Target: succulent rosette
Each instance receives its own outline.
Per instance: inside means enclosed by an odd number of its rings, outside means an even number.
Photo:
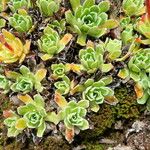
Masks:
[[[108,51],[109,52],[108,57],[109,59],[114,60],[120,56],[122,52],[121,48],[122,50],[122,41],[121,40],[113,39],[115,40],[109,39],[107,39],[105,43],[105,47],[106,51]]]
[[[60,63],[61,64],[53,64],[51,65],[51,69],[53,73],[52,74],[53,78],[60,78],[64,77],[66,72],[67,72],[66,67],[64,64]]]
[[[50,17],[51,16],[59,10],[60,6],[60,4],[61,0],[37,0],[36,3],[39,8],[41,13],[42,13],[42,15],[46,17]]]
[[[15,29],[19,32],[21,33],[28,32],[32,27],[32,19],[27,13],[25,10],[21,9],[22,10],[18,10],[18,13],[14,13],[12,17],[9,18],[9,24]]]
[[[4,94],[9,92],[11,83],[5,76],[1,75],[0,76],[0,89],[2,89],[2,93],[4,93]]]
[[[45,104],[43,98],[42,99],[41,95],[38,94],[34,96],[34,100],[28,95],[22,96],[18,96],[18,98],[26,104],[26,105],[18,107],[17,111],[20,116],[21,114],[26,122],[27,127],[32,129],[33,128],[37,129],[37,135],[38,137],[42,137],[46,128],[46,121],[49,121],[57,124],[57,117],[55,113],[53,112],[51,112],[47,113],[44,107],[45,107]]]
[[[25,45],[22,43],[20,39],[16,37],[11,33],[7,31],[4,29],[2,29],[2,33],[0,40],[1,41],[0,44],[0,61],[4,63],[13,63],[19,61],[19,63],[23,62],[25,58],[25,56],[29,53],[30,47],[30,43],[32,43],[28,40],[27,39]]]
[[[95,49],[91,47],[87,47],[86,49],[83,49],[79,51],[79,57],[82,67],[83,65],[84,71],[85,69],[88,73],[92,73],[94,72],[98,69],[100,69],[103,63],[103,49],[100,45],[95,48]]]
[[[145,12],[144,1],[145,0],[123,0],[123,9],[126,15],[131,16],[137,16],[143,14]]]
[[[105,97],[109,97],[114,96],[114,91],[108,87],[106,87],[106,83],[102,80],[98,81],[99,82],[94,82],[94,80],[90,79],[88,79],[84,84],[84,86],[82,96],[83,100],[88,100],[90,102],[91,110],[95,111],[96,113],[99,109],[99,104],[100,104],[104,103]]]
[[[43,35],[38,41],[38,45],[41,52],[45,53],[47,54],[44,54],[40,57],[44,60],[46,60],[52,58],[54,54],[58,54],[60,52],[64,49],[66,44],[69,42],[72,37],[72,35],[70,34],[66,34],[61,40],[59,34],[54,30],[50,27],[48,26],[44,29],[44,33]]]
[[[46,75],[46,71],[47,72],[45,69],[41,69],[37,70],[38,71],[34,74],[31,72],[30,71],[26,66],[21,66],[20,69],[20,73],[11,71],[6,71],[6,76],[11,79],[15,80],[16,82],[11,85],[11,90],[13,90],[15,92],[21,92],[26,93],[30,92],[34,89],[38,91],[38,92],[42,92],[43,88],[42,84],[41,86],[41,81],[43,80]]]
[[[66,128],[71,129],[75,127],[77,127],[81,130],[85,130],[89,128],[89,125],[87,120],[83,118],[85,117],[87,112],[86,109],[88,106],[88,101],[81,100],[83,101],[80,101],[77,103],[73,101],[70,101],[64,109],[60,112],[61,114],[62,119],[64,120],[64,125],[65,123]],[[86,106],[83,106],[83,104],[84,102],[85,103],[84,105]]]
[[[89,106],[89,102],[86,100],[80,100],[78,103],[72,100],[68,102],[66,101],[64,97],[63,97],[58,93],[56,91],[55,96],[55,100],[58,105],[61,109],[61,110],[58,115],[60,120],[64,121],[64,122],[66,129],[66,139],[69,141],[73,140],[68,138],[70,137],[67,135],[67,131],[73,132],[71,133],[74,134],[75,127],[76,128],[77,128],[81,130],[85,130],[89,128],[89,124],[87,120],[85,119],[87,112],[86,108],[90,107]]]
[[[66,76],[65,75],[62,79],[62,81],[56,81],[58,82],[54,83],[54,87],[55,86],[57,90],[56,91],[63,95],[65,95],[69,93],[70,92],[71,84],[70,79]]]
[[[12,12],[16,12],[17,10],[22,8],[27,9],[31,7],[31,1],[29,0],[10,0],[9,4],[9,8],[10,8]]]
[[[110,6],[110,3],[107,1],[100,2],[98,5],[95,5],[95,0],[85,0],[82,6],[80,3],[80,0],[70,0],[71,5],[74,12],[74,14],[72,14],[72,12],[70,10],[65,13],[67,22],[71,25],[72,29],[72,31],[78,34],[78,38],[77,43],[84,46],[85,44],[86,39],[87,35],[98,38],[105,34],[106,33],[108,28],[114,28],[119,24],[114,20],[108,20],[108,15],[105,13],[109,10]]]
[[[133,80],[138,81],[141,79],[141,75],[143,72],[148,73],[150,72],[150,50],[149,48],[147,49],[143,49],[137,52],[130,60],[128,64],[130,75],[130,76]]]
[[[3,114],[4,112],[4,116],[6,119],[5,118],[4,123],[7,127],[8,129],[7,136],[10,137],[15,137],[19,134],[23,132],[23,131],[26,127],[26,121],[22,118],[21,118],[12,111],[4,111]]]
[[[150,39],[150,17],[149,19],[148,15],[145,15],[141,17],[139,21],[138,19],[136,26],[135,27],[136,30],[147,38]]]

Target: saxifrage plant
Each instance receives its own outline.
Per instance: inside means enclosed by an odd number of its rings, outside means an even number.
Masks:
[[[123,5],[122,3],[123,9],[126,15],[131,16],[138,16],[144,13],[145,12],[144,1],[145,0],[123,0]]]
[[[5,71],[7,77],[11,79],[15,80],[15,83],[12,84],[11,89],[12,90],[15,92],[19,92],[26,93],[30,92],[34,89],[38,91],[38,92],[42,92],[43,88],[42,84],[41,86],[41,81],[45,78],[47,70],[45,69],[41,69],[37,70],[35,74],[31,72],[30,71],[27,67],[22,65],[20,68],[20,73],[12,71]]]
[[[51,67],[52,73],[51,77],[55,79],[64,77],[67,71],[67,69],[65,65],[61,63],[59,64],[52,64]]]
[[[144,49],[136,53],[130,60],[128,64],[130,75],[130,76],[133,80],[137,81],[141,79],[141,75],[144,71],[144,73],[149,73],[150,71],[150,49],[148,48],[149,49]]]
[[[105,77],[100,80],[96,82],[95,83],[93,79],[88,79],[85,83],[81,84],[78,85],[73,88],[75,89],[72,89],[72,92],[73,94],[77,92],[82,92],[82,99],[84,100],[88,100],[90,103],[90,107],[92,111],[96,112],[100,109],[99,104],[105,103],[103,102],[105,101],[111,104],[116,104],[118,102],[114,95],[114,91],[110,88],[106,86],[112,82],[112,77],[108,76],[109,77]],[[113,100],[112,102],[108,100],[111,100],[109,99]]]
[[[3,112],[3,114],[6,119],[4,120],[4,124],[6,125],[8,129],[7,134],[8,137],[15,137],[19,134],[23,132],[23,131],[26,127],[26,122],[24,118],[20,118],[16,113],[10,110],[7,110]]]
[[[58,114],[60,121],[63,121],[66,128],[65,135],[66,139],[70,142],[72,142],[75,132],[75,130],[76,128],[80,130],[85,130],[89,128],[89,124],[87,120],[85,119],[87,111],[86,108],[90,107],[89,106],[89,102],[86,100],[81,100],[77,102],[76,102],[72,100],[68,102],[67,102],[65,98],[58,93],[56,91],[55,96],[55,101],[61,109]]]
[[[47,53],[45,54],[41,54],[41,59],[43,60],[47,60],[53,57],[53,55],[57,54],[63,50],[64,50],[65,46],[66,45],[67,45],[70,40],[71,40],[72,36],[71,34],[65,34],[63,38],[61,39],[58,33],[49,26],[48,26],[44,29],[44,33],[42,37],[38,40],[38,44],[39,48],[42,53]]]
[[[6,94],[7,93],[9,92],[11,83],[4,75],[0,75],[0,89],[2,89],[2,93]]]
[[[41,13],[42,13],[42,15],[46,17],[50,17],[51,16],[59,10],[60,6],[60,4],[61,0],[37,0],[36,3],[39,8]]]
[[[150,49],[148,48],[146,49],[139,49],[133,53],[131,54],[133,55],[130,59],[128,63],[128,66],[123,69],[120,70],[118,76],[124,79],[127,78],[131,78],[136,82],[141,80],[142,79],[141,75],[144,73],[149,73],[150,71]]]
[[[66,76],[65,75],[62,79],[62,81],[58,81],[54,83],[54,87],[55,86],[57,90],[56,91],[63,95],[65,95],[69,93],[71,88],[71,83],[70,79]]]
[[[105,47],[106,51],[108,51],[109,52],[108,57],[110,60],[114,60],[120,56],[122,52],[122,41],[121,40],[113,39],[115,40],[107,39],[105,43]]]
[[[101,72],[106,72],[110,71],[113,67],[111,63],[107,64],[104,63],[103,54],[104,56],[104,50],[103,46],[99,44],[100,45],[96,45],[95,48],[91,46],[89,46],[85,49],[81,49],[79,52],[79,57],[81,64],[83,67],[80,68],[84,71],[87,71],[87,73],[93,73],[97,71],[99,69],[103,71]]]
[[[58,119],[57,114],[56,116],[55,112],[46,112],[45,107],[44,109],[45,105],[44,99],[41,97],[42,96],[38,94],[34,96],[34,100],[28,95],[21,95],[17,97],[26,104],[23,106],[18,107],[17,111],[19,115],[22,115],[24,120],[26,121],[26,124],[27,128],[36,129],[37,129],[37,135],[38,137],[42,137],[46,128],[46,121],[56,124],[57,124],[59,120]]]
[[[22,63],[24,61],[25,57],[29,52],[30,48],[30,44],[31,42],[30,40],[26,40],[26,42],[27,43],[23,44],[20,39],[16,37],[11,33],[7,31],[4,29],[2,29],[2,34],[0,36],[0,61],[4,63],[13,63],[19,61],[19,63]]]
[[[16,12],[17,10],[22,8],[27,9],[29,9],[31,6],[31,0],[10,0],[9,4],[8,4],[10,9],[11,9],[12,12]]]
[[[117,27],[118,25],[117,21],[110,19],[108,21],[108,15],[105,13],[109,10],[110,6],[110,3],[107,1],[100,2],[98,5],[95,5],[95,0],[85,0],[83,4],[84,5],[81,5],[80,0],[70,0],[70,3],[72,7],[73,11],[73,14],[70,10],[65,13],[66,17],[66,21],[71,25],[71,30],[76,33],[78,34],[78,36],[77,43],[83,46],[87,43],[86,42],[87,35],[89,35],[93,37],[98,38],[105,34],[107,31],[107,29],[111,29]]]
[[[136,30],[147,38],[150,39],[150,17],[147,13],[146,15],[141,17],[139,21],[137,23],[135,28]]]
[[[17,11],[19,12],[18,13],[14,13],[12,17],[9,18],[9,24],[15,29],[19,32],[22,33],[28,32],[32,27],[33,23],[32,24],[32,19],[25,10],[21,9]]]

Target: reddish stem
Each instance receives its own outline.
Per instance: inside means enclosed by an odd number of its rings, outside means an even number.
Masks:
[[[7,48],[12,52],[14,52],[14,50],[6,41],[3,35],[1,33],[0,38],[0,42]]]
[[[146,3],[145,1],[147,12],[148,18],[150,21],[150,0],[146,0]]]

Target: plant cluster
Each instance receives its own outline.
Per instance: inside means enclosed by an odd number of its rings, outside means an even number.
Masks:
[[[108,0],[97,3],[93,0],[86,0],[83,2],[79,0],[69,0],[71,6],[70,10],[62,9],[63,4],[61,0],[38,0],[34,3],[30,0],[15,0],[5,1],[1,0],[0,7],[1,16],[0,23],[1,34],[0,35],[0,88],[1,92],[9,96],[14,95],[21,101],[13,110],[7,110],[3,112],[5,118],[4,123],[8,127],[7,137],[15,137],[25,131],[34,133],[35,129],[37,137],[42,137],[49,129],[50,125],[54,126],[59,130],[58,134],[63,133],[67,141],[72,143],[75,134],[79,134],[79,130],[85,130],[90,128],[90,118],[87,116],[94,112],[95,114],[100,111],[104,103],[116,106],[118,101],[114,93],[115,84],[121,84],[117,81],[126,82],[133,79],[134,87],[137,97],[137,103],[147,105],[147,110],[150,110],[150,50],[149,46],[150,42],[150,0],[146,0],[146,4],[143,0],[123,0],[122,7],[123,12],[121,18],[115,20],[110,14],[111,3]],[[114,34],[121,30],[120,34]]]

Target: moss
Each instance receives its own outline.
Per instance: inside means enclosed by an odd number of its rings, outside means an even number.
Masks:
[[[102,145],[97,142],[98,140],[97,136],[103,135],[103,134],[108,136],[112,139],[116,140],[118,136],[119,137],[121,137],[117,134],[105,134],[107,132],[107,128],[109,131],[111,127],[116,120],[121,119],[126,119],[137,118],[140,114],[143,109],[143,106],[137,104],[136,100],[136,96],[132,87],[123,87],[119,88],[115,88],[115,94],[119,101],[119,102],[116,106],[112,106],[107,104],[102,104],[100,110],[96,113],[91,112],[88,116],[90,125],[91,125],[91,129],[85,131],[81,131],[79,135],[75,137],[75,139],[74,143],[77,145],[84,145],[86,146],[86,150],[104,150],[106,145]],[[48,136],[41,141],[40,144],[36,145],[30,141],[30,140],[23,144],[22,142],[15,142],[15,138],[13,141],[9,139],[9,143],[7,143],[7,138],[5,137],[0,138],[0,150],[3,144],[5,147],[9,150],[13,150],[13,149],[17,150],[26,148],[24,149],[34,150],[32,149],[39,150],[63,150],[71,150],[74,146],[72,143],[71,145],[65,140],[61,138],[52,136]],[[6,99],[5,97],[1,97],[2,101],[1,100],[2,109],[1,107],[0,112],[1,114],[4,109],[8,109],[12,105]],[[0,130],[4,128],[2,124],[0,122]],[[113,129],[110,130],[113,131]]]
[[[136,96],[134,91],[132,87],[128,88],[126,87],[123,87],[115,89],[115,94],[117,98],[119,101],[119,102],[115,108],[114,106],[114,108],[116,112],[116,117],[119,118],[123,118],[128,119],[135,118],[139,117],[140,113],[140,105],[137,104]]]
[[[96,137],[103,133],[106,129],[111,127],[111,126],[114,122],[114,114],[112,110],[111,111],[111,106],[106,104],[102,104],[100,109],[99,112],[95,113],[93,113],[89,116],[91,124],[93,124],[93,127],[95,128],[91,129],[81,132],[81,134],[80,134],[83,139],[86,138],[91,138]]]
[[[1,104],[0,111],[0,119],[1,119],[3,111],[6,109],[9,109],[11,106],[12,105],[10,101],[9,100],[9,99],[6,95],[2,94],[0,94],[0,106]]]
[[[71,150],[71,148],[69,144],[67,143],[68,142],[58,137],[50,136],[48,137],[47,137],[43,143],[43,150],[49,150],[47,149],[52,150]]]
[[[86,149],[87,150],[104,150],[104,149],[103,145],[98,143],[99,142],[88,142],[90,141],[82,143],[85,145]]]
[[[5,150],[20,150],[24,148],[24,144],[20,141],[20,142],[14,139],[7,138],[5,139],[4,137],[4,141],[3,145],[1,145],[4,149]],[[10,141],[9,142],[9,143],[6,142]]]

